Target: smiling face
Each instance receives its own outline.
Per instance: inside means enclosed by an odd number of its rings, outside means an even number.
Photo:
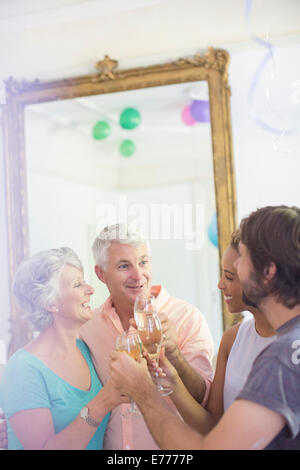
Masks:
[[[152,273],[151,258],[146,244],[142,243],[136,246],[123,244],[113,240],[108,250],[108,259],[105,270],[96,265],[95,270],[99,279],[106,284],[110,292],[114,304],[118,305],[122,305],[126,308],[133,307],[136,296],[142,293],[148,293],[151,287]]]
[[[242,300],[242,287],[234,264],[239,256],[237,251],[233,248],[229,246],[225,251],[222,258],[222,276],[219,282],[218,287],[222,292],[228,309],[230,313],[237,313],[245,310],[245,305]]]
[[[61,272],[59,280],[59,295],[56,303],[53,309],[53,320],[59,320],[66,319],[68,322],[82,324],[93,317],[89,304],[90,300],[90,296],[94,293],[94,289],[84,281],[83,272],[79,269],[71,265],[66,265]]]

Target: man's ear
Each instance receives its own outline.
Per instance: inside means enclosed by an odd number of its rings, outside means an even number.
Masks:
[[[267,282],[271,281],[275,276],[277,271],[277,267],[275,263],[274,262],[270,262],[266,267],[264,270],[264,277]]]
[[[99,280],[106,284],[105,276],[105,272],[104,271],[100,266],[96,265],[95,266],[95,272]]]

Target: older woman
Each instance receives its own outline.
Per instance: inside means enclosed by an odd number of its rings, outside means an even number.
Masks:
[[[69,248],[50,249],[39,253],[22,263],[16,274],[13,289],[19,304],[27,314],[35,329],[40,331],[39,335],[23,348],[19,349],[9,360],[1,381],[0,392],[0,401],[8,423],[8,449],[101,449],[104,434],[110,411],[126,399],[117,392],[109,381],[102,387],[94,368],[89,350],[83,341],[78,339],[78,330],[92,315],[89,303],[94,289],[84,281],[82,265],[76,254]]]

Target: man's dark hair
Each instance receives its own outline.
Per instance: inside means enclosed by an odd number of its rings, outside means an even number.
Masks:
[[[265,270],[271,262],[275,263],[277,269],[276,274],[269,284],[268,289],[270,294],[276,296],[279,302],[289,308],[293,308],[300,303],[300,209],[297,207],[291,207],[283,206],[269,206],[259,209],[243,219],[240,225],[240,233],[241,241],[248,249],[253,266],[259,279],[263,281]]]

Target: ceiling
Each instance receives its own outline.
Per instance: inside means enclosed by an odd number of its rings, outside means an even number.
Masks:
[[[300,36],[300,0],[255,0],[251,1],[235,0],[213,0],[209,2],[203,0],[68,0],[0,0],[0,44],[5,45],[1,51],[1,63],[0,78],[14,77],[31,80],[37,78],[44,80],[94,72],[94,64],[106,54],[118,60],[121,67],[125,63],[129,68],[134,61],[143,59],[148,64],[152,61],[157,62],[160,56],[173,58],[183,54],[192,54],[211,45],[217,47],[250,43],[254,46],[252,34],[262,37],[272,37],[273,41],[289,36]],[[249,8],[247,15],[245,8],[246,4]]]

